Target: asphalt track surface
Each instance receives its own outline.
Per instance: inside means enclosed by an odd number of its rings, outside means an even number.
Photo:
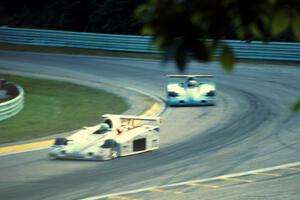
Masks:
[[[43,199],[51,200],[58,199],[76,199],[151,186],[169,184],[187,180],[204,178],[256,169],[300,161],[300,114],[289,112],[288,105],[299,97],[300,85],[300,66],[275,66],[264,64],[238,64],[234,74],[228,74],[222,71],[217,63],[207,64],[191,63],[187,73],[206,74],[213,74],[217,85],[218,97],[218,105],[213,107],[181,107],[169,108],[163,115],[163,124],[161,130],[161,148],[157,151],[117,159],[111,161],[99,162],[52,160],[47,157],[47,151],[43,150],[4,156],[0,157],[0,199],[7,199],[38,200]],[[138,89],[155,96],[165,98],[166,75],[176,73],[172,63],[164,66],[158,61],[147,61],[140,59],[113,58],[32,53],[0,52],[0,69],[11,70],[71,77],[86,80],[90,80],[110,83]],[[205,199],[270,199],[299,199],[300,193],[299,175],[285,177],[282,181],[277,179],[261,182],[257,185],[228,187],[218,192],[206,192],[200,191],[193,196],[185,199],[200,199],[199,194]],[[172,199],[172,197],[155,196],[150,198],[161,199]],[[251,195],[245,196],[245,192],[251,191]]]

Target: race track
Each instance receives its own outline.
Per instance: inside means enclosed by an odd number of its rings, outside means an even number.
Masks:
[[[217,63],[209,64],[191,63],[187,73],[206,74],[213,74],[217,85],[218,105],[214,107],[177,107],[167,109],[163,116],[163,124],[161,130],[161,146],[160,150],[104,162],[69,161],[51,160],[47,157],[47,152],[43,150],[0,157],[0,199],[10,199],[35,200],[79,199],[97,195],[189,180],[210,177],[300,161],[300,113],[292,113],[287,106],[299,97],[300,85],[300,66],[275,66],[264,64],[238,64],[234,73],[230,74],[224,72]],[[109,83],[137,89],[158,97],[165,98],[166,75],[176,73],[172,63],[163,67],[159,61],[148,61],[136,59],[63,55],[8,52],[0,52],[0,69],[70,77],[85,80],[90,80]],[[299,191],[300,184],[290,184],[288,195],[300,197]],[[221,199],[233,199],[228,187]],[[268,192],[276,191],[283,186],[277,182]],[[206,193],[206,199],[214,199],[217,194]],[[299,180],[299,176],[289,176],[290,181]]]

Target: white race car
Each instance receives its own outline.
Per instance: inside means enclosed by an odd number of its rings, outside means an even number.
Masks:
[[[121,115],[116,115],[106,114],[101,117],[103,117],[103,123],[95,126],[88,127],[84,127],[72,135],[66,138],[57,138],[53,146],[49,150],[49,156],[53,158],[66,159],[102,160],[109,160],[121,156],[125,156],[144,152],[154,150],[159,148],[159,137],[160,129],[159,125],[162,119],[158,117],[145,117]]]
[[[169,81],[167,88],[167,102],[169,106],[182,106],[205,105],[216,105],[216,100],[215,98],[216,94],[216,88],[215,84],[211,81],[207,80],[207,78],[212,78],[212,75],[168,75]]]

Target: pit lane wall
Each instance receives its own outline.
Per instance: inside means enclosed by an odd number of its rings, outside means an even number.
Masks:
[[[60,31],[37,29],[14,28],[6,27],[0,27],[0,43],[20,44],[31,45],[62,47],[97,49],[107,51],[142,53],[161,53],[152,43],[152,37],[148,36],[129,35],[107,34],[103,34],[82,32]],[[292,42],[270,42],[254,41],[250,42],[234,40],[224,40],[223,42],[232,48],[236,58],[241,59],[258,60],[281,61],[289,61],[300,62],[300,43]],[[216,56],[220,55],[220,51],[217,51]]]
[[[23,88],[19,85],[15,83],[11,82],[6,82],[0,85],[0,90],[4,97],[5,98],[0,99],[0,121],[7,119],[16,115],[23,109],[24,105],[24,93],[25,95]]]

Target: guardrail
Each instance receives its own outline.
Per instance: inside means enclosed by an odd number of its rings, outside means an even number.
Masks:
[[[96,49],[108,51],[136,52],[139,53],[158,53],[162,52],[152,45],[151,37],[147,36],[128,35],[106,34],[90,33],[82,32],[60,31],[37,29],[9,28],[3,26],[0,30],[0,43],[26,44],[33,45],[53,46],[58,47],[68,47],[83,48]],[[272,42],[266,43],[259,41],[253,41],[249,43],[244,41],[230,40],[223,41],[228,44],[233,50],[237,58],[244,59],[266,60],[281,61],[300,61],[300,43],[288,42]]]
[[[17,114],[23,109],[24,105],[24,91],[22,87],[12,82],[6,82],[5,84],[6,86],[9,85],[16,88],[18,92],[18,93],[15,98],[12,99],[4,102],[0,103],[0,121],[7,119]]]

